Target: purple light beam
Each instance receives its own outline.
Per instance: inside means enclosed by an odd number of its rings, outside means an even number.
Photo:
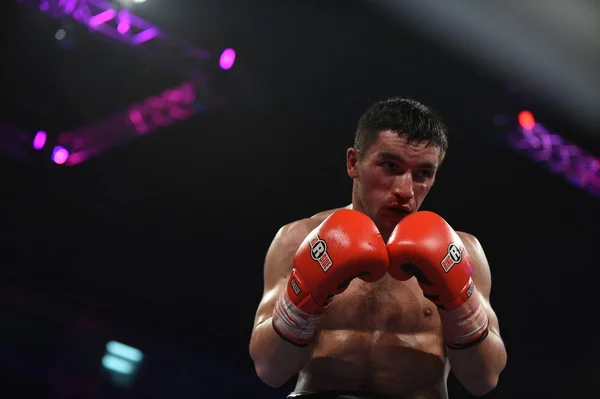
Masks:
[[[509,142],[515,149],[525,152],[530,158],[543,165],[555,174],[564,178],[573,185],[586,191],[594,197],[600,198],[600,160],[591,154],[587,153],[576,145],[568,142],[559,135],[551,133],[540,123],[536,122],[532,129],[528,129],[518,126],[517,135],[510,138]]]
[[[111,147],[115,146],[124,141],[133,139],[162,127],[170,125],[180,120],[188,119],[196,113],[195,104],[197,100],[196,86],[190,82],[186,82],[177,87],[165,91],[155,96],[151,96],[142,102],[131,106],[127,109],[101,121],[68,132],[60,133],[56,140],[62,148],[68,149],[70,153],[65,161],[65,165],[72,166],[83,162]]]

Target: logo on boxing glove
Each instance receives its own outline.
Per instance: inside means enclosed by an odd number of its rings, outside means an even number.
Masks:
[[[290,280],[290,284],[295,294],[298,295],[302,292],[301,291],[300,287],[299,287],[297,282],[293,278]]]
[[[448,273],[454,265],[460,263],[462,259],[462,249],[455,244],[451,242],[448,247],[448,251],[446,255],[441,262],[441,265],[444,271]]]
[[[312,259],[318,262],[324,272],[327,272],[333,263],[330,257],[327,252],[327,244],[324,240],[320,239],[318,235],[315,235],[315,237],[311,238],[309,242],[311,247],[311,255]]]
[[[466,290],[466,295],[469,299],[471,297],[475,289],[475,286],[473,282],[471,280],[471,283],[467,291]]]

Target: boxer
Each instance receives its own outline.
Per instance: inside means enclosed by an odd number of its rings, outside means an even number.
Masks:
[[[412,99],[392,98],[373,104],[359,120],[353,147],[347,150],[347,171],[353,182],[351,204],[287,224],[278,231],[267,252],[264,267],[264,293],[257,310],[249,348],[258,375],[268,386],[279,387],[297,374],[296,389],[287,397],[336,398],[448,398],[447,379],[450,370],[470,393],[479,397],[494,389],[506,363],[506,351],[500,335],[498,320],[490,304],[491,274],[482,246],[474,236],[454,230],[439,214],[418,210],[432,186],[447,149],[447,128],[432,109]]]

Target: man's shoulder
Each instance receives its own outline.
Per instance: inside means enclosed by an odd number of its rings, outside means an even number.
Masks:
[[[476,269],[480,269],[485,271],[485,273],[489,273],[489,265],[483,248],[478,238],[471,234],[460,231],[457,231],[457,233],[464,245],[466,250],[470,257],[473,264]]]
[[[341,207],[323,211],[316,214],[307,219],[317,223],[317,225],[324,221],[325,219],[335,212],[342,209],[352,209],[352,208],[351,204],[347,206]]]
[[[314,229],[333,213],[341,209],[348,209],[349,206],[322,211],[307,218],[300,219],[289,223],[283,226],[278,232],[278,236],[292,237],[297,239],[302,240]]]
[[[479,250],[481,249],[481,245],[478,239],[473,235],[472,234],[461,231],[457,231],[456,233],[462,241],[468,248],[469,249],[473,250],[474,249]]]

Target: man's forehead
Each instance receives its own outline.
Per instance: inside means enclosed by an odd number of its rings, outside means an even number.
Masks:
[[[423,148],[436,147],[432,145],[431,141],[426,139],[418,141],[412,140],[409,141],[408,137],[405,135],[391,131],[383,131],[379,133],[377,140],[373,144],[387,146],[385,145],[398,146],[406,146]]]
[[[409,159],[418,158],[430,160],[438,162],[440,156],[440,148],[429,141],[412,142],[408,142],[406,138],[395,134],[393,135],[388,135],[382,134],[373,147],[373,155],[380,157]]]

